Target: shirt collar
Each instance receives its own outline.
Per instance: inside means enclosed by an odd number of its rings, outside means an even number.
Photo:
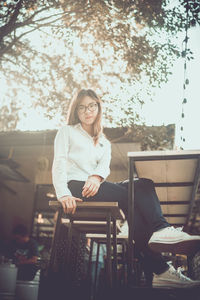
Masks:
[[[83,128],[80,122],[76,124],[75,123],[74,127],[79,129],[91,139],[93,140],[93,136],[92,138]],[[101,132],[100,138],[103,136]]]
[[[79,129],[81,131],[91,139],[93,140],[93,136],[92,138],[91,135],[88,134],[87,131],[84,130],[81,124],[82,123],[78,123],[74,125],[74,127]]]

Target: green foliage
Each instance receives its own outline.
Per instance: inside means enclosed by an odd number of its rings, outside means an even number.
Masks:
[[[166,126],[162,125],[163,126],[146,126],[145,124],[141,125],[136,125],[134,124],[130,127],[123,127],[114,129],[105,128],[105,135],[114,143],[127,143],[131,142],[136,143],[140,143],[142,151],[149,150],[160,150],[173,149],[174,145],[175,126],[174,124],[170,124]]]
[[[19,120],[19,116],[18,114],[19,108],[17,108],[15,103],[13,102],[12,101],[8,108],[7,104],[2,106],[0,108],[0,125],[1,131],[11,130],[15,130],[17,123]]]
[[[149,150],[160,150],[173,149],[174,143],[175,125],[171,125],[165,126],[164,125],[159,127],[155,126],[148,127],[146,126],[139,126],[137,130],[136,131],[136,135],[141,138],[142,142],[141,143],[141,149],[142,151]]]

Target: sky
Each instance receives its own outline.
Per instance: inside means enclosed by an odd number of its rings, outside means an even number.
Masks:
[[[143,116],[147,125],[176,124],[176,138],[175,142],[177,147],[183,146],[183,149],[200,149],[200,136],[199,132],[200,128],[200,27],[189,30],[189,40],[188,45],[193,52],[194,59],[189,61],[187,64],[187,77],[189,80],[189,84],[186,89],[185,95],[188,101],[184,106],[185,119],[181,118],[183,94],[184,70],[184,61],[181,57],[174,65],[172,72],[173,73],[169,79],[168,83],[163,85],[162,88],[155,91],[155,95],[152,102],[146,102],[142,108],[141,113]],[[185,138],[185,142],[181,142],[180,137],[181,133],[179,128],[183,126],[182,136]]]

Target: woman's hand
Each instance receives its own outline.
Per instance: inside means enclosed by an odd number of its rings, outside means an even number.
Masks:
[[[96,175],[93,175],[88,178],[88,179],[85,183],[83,187],[82,194],[82,196],[87,198],[96,195],[99,189],[101,181],[102,181],[102,178],[100,176]]]
[[[77,204],[76,203],[76,202],[80,202],[84,201],[82,199],[71,196],[64,196],[57,200],[62,203],[64,213],[70,214],[74,214],[76,209]]]

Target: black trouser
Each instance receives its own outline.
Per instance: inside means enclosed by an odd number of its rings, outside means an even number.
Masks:
[[[168,266],[161,254],[151,251],[148,246],[148,242],[153,232],[168,226],[170,225],[164,218],[161,210],[160,203],[155,190],[153,181],[143,178],[135,181],[134,186],[134,216],[133,235],[137,251],[142,253],[143,262],[146,268],[158,274],[166,270]],[[103,182],[100,186],[98,193],[93,197],[88,198],[82,197],[82,188],[85,182],[81,181],[77,181],[72,180],[68,184],[70,190],[73,196],[81,198],[85,201],[93,201],[112,202],[114,201],[118,202],[119,206],[124,212],[127,218],[128,206],[128,181],[121,182],[119,183]]]

